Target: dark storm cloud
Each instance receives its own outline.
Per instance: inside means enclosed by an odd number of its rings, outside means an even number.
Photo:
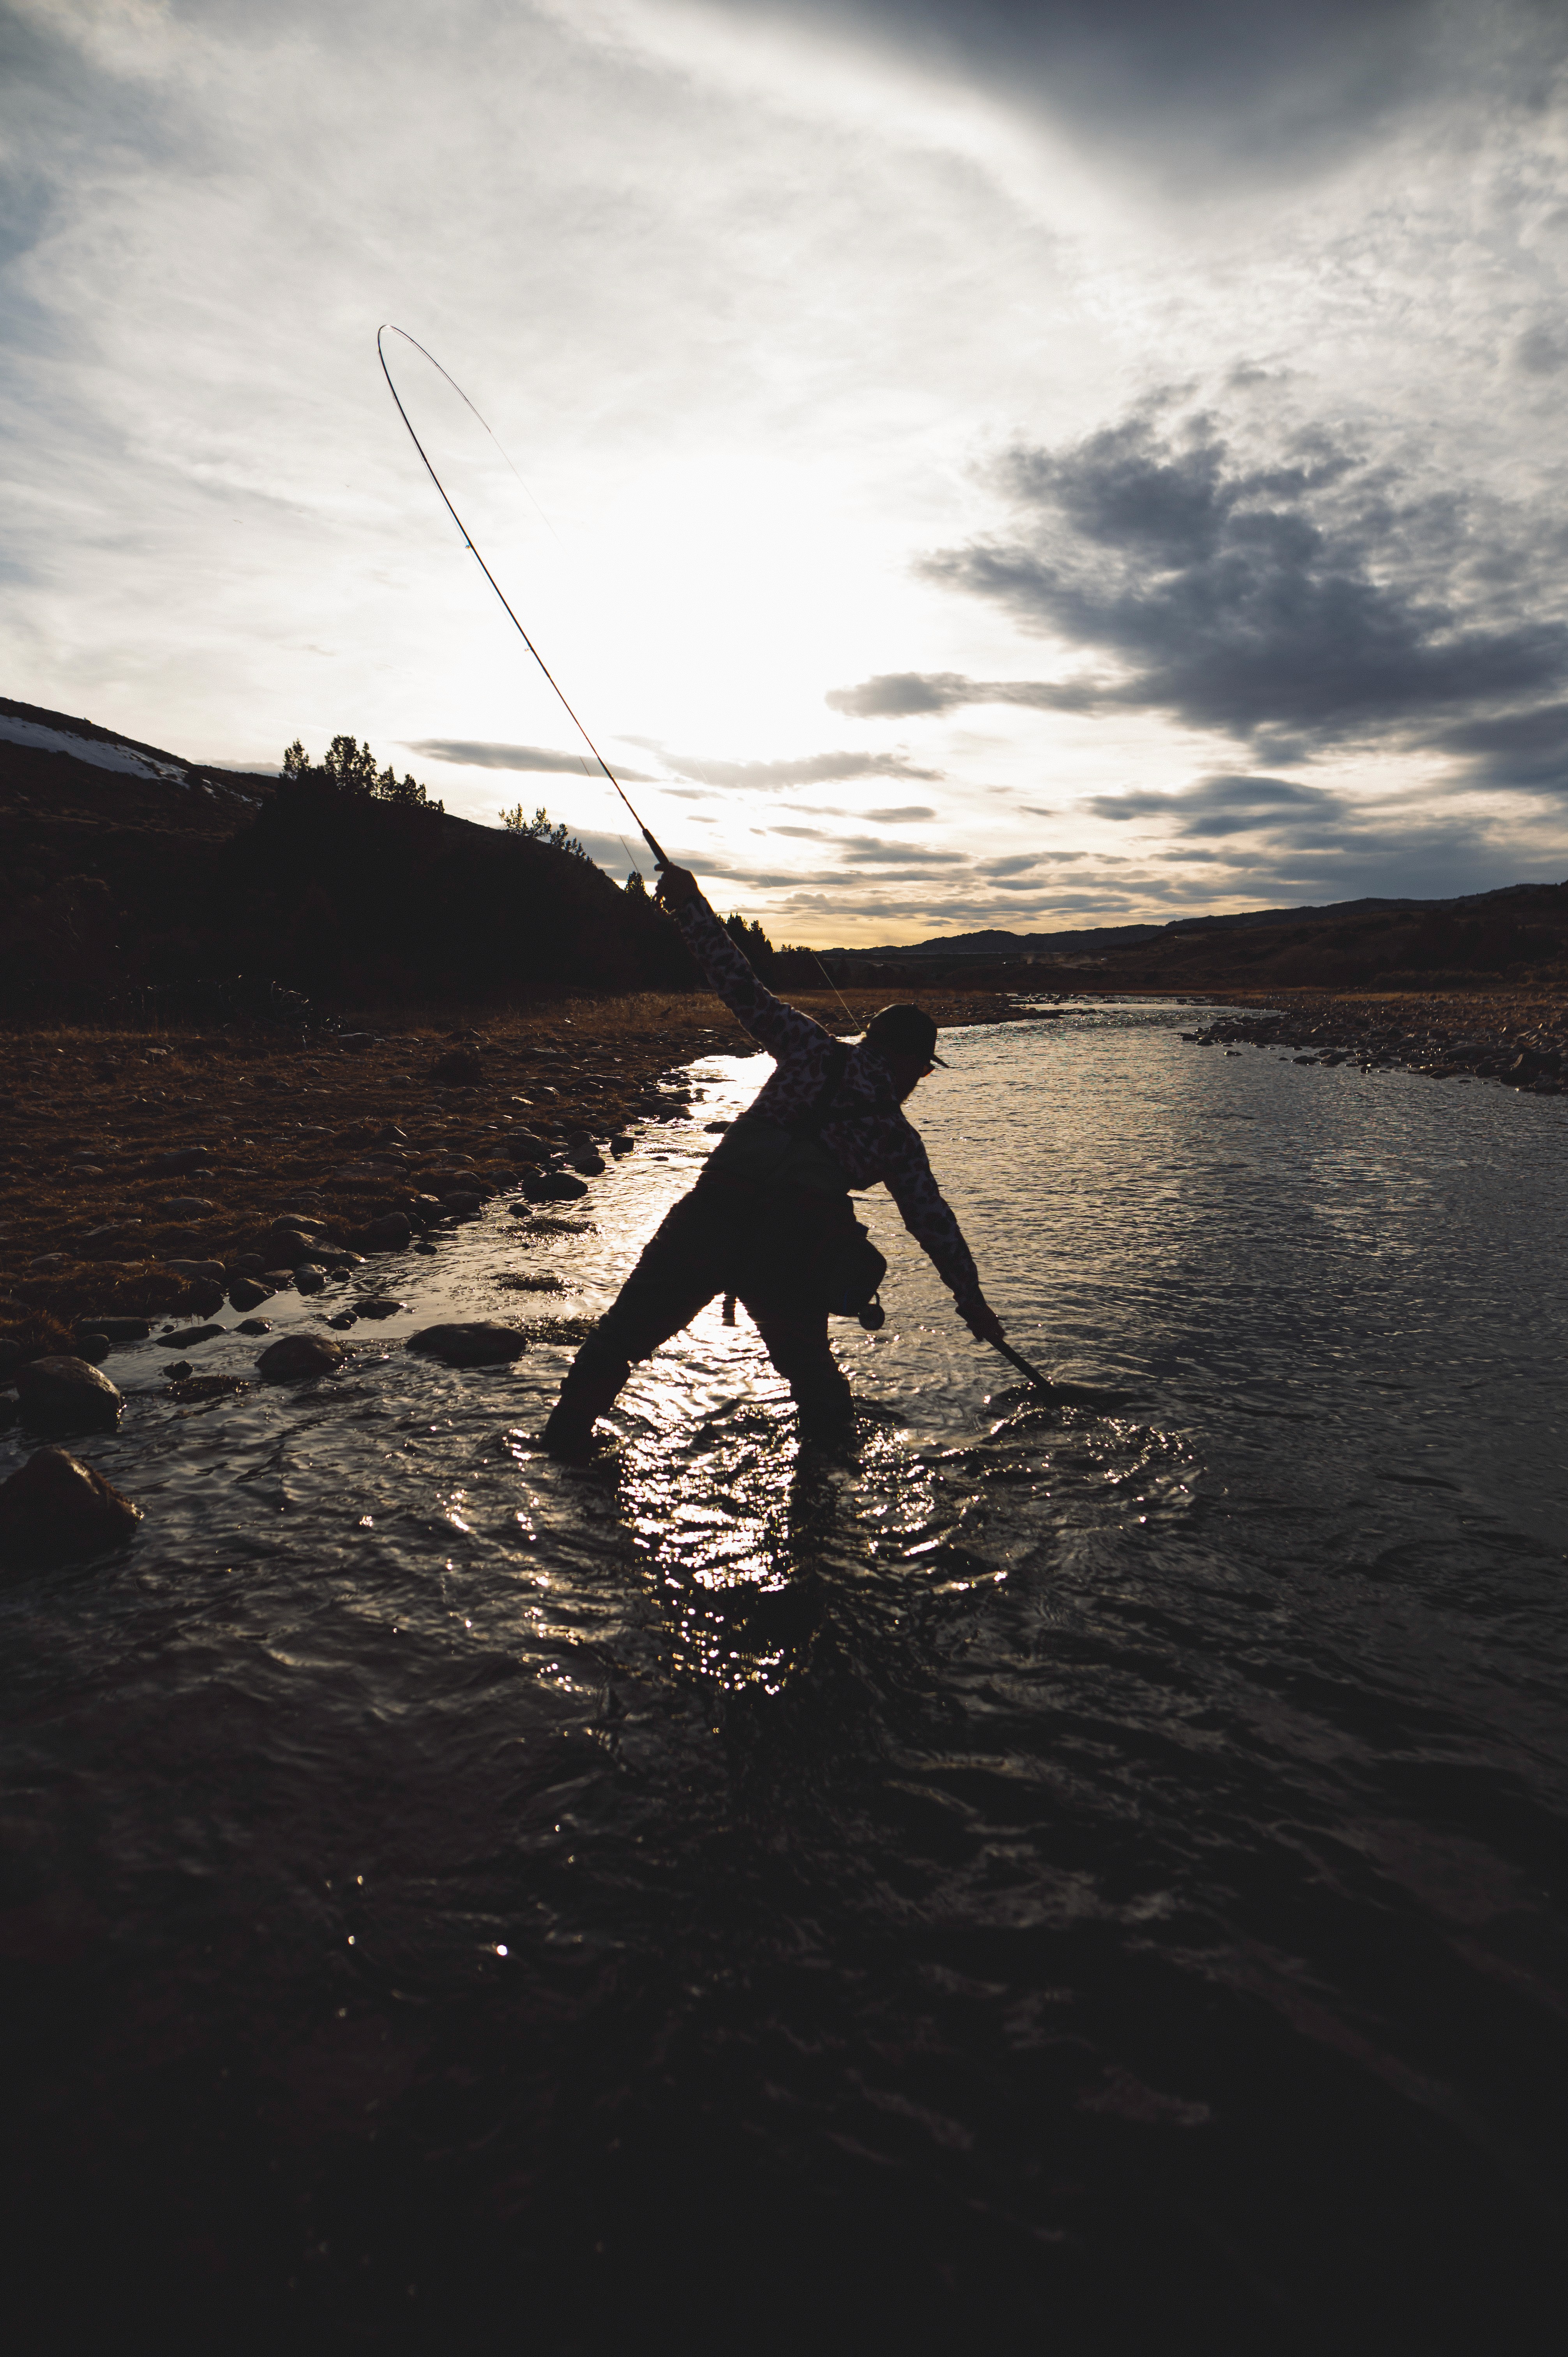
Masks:
[[[1436,739],[1440,748],[1461,756],[1473,781],[1491,787],[1568,795],[1568,703],[1558,702],[1530,710],[1477,717],[1448,729]]]
[[[727,787],[748,791],[778,791],[801,784],[837,782],[862,777],[890,777],[925,782],[939,782],[941,772],[915,766],[900,754],[849,749],[779,760],[729,760],[670,752],[658,739],[628,736],[624,739],[658,754],[678,775],[696,780],[703,787]]]
[[[1555,880],[1562,866],[1559,849],[1535,854],[1515,831],[1407,798],[1369,807],[1349,796],[1269,776],[1217,774],[1169,793],[1142,791],[1094,797],[1083,806],[1097,818],[1122,823],[1146,822],[1175,838],[1175,846],[1152,854],[1158,866],[1199,867],[1203,874],[1185,892],[1178,879],[1143,879],[1147,897],[1189,899],[1195,905],[1283,906],[1326,902],[1368,895],[1445,896],[1530,878]]]
[[[474,740],[430,739],[409,741],[405,748],[418,756],[456,765],[545,774],[601,775],[588,756],[565,750]],[[653,783],[646,773],[618,766],[617,774],[627,782]]]
[[[1138,167],[1166,173],[1179,164],[1186,186],[1235,173],[1288,177],[1345,154],[1378,132],[1399,109],[1477,73],[1473,56],[1484,44],[1486,81],[1498,95],[1525,104],[1564,46],[1561,16],[1533,0],[1506,0],[1467,17],[1438,0],[716,0],[725,13],[830,27],[993,92],[1010,105],[1052,118],[1062,132],[1101,153],[1109,145]]]
[[[848,716],[862,718],[939,715],[972,703],[997,703],[1069,712],[1092,712],[1100,700],[1099,690],[1082,683],[976,682],[956,673],[879,674],[857,686],[830,691],[824,700],[830,707]]]
[[[1087,714],[1144,709],[1247,739],[1274,765],[1353,740],[1423,742],[1490,715],[1528,738],[1538,697],[1560,698],[1568,676],[1568,629],[1552,614],[1561,555],[1549,518],[1507,513],[1455,488],[1427,489],[1393,461],[1318,427],[1236,424],[1154,401],[1080,441],[1054,449],[1017,445],[992,478],[1012,511],[1010,529],[923,560],[925,577],[1000,606],[1022,626],[1089,652],[1110,670],[1071,682],[978,682],[952,673],[885,674],[828,698],[838,710],[881,717],[994,702]]]

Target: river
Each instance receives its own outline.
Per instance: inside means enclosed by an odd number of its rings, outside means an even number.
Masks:
[[[1184,1045],[1179,1012],[1129,1005],[943,1036],[949,1059],[910,1105],[1015,1345],[1058,1374],[1127,1394],[1111,1413],[1056,1409],[970,1339],[884,1195],[865,1207],[890,1264],[884,1332],[834,1327],[866,1414],[854,1455],[797,1454],[787,1401],[750,1329],[709,1311],[628,1387],[613,1452],[575,1471],[529,1449],[580,1330],[767,1064],[707,1059],[690,1120],[651,1129],[549,1233],[492,1205],[438,1247],[357,1272],[347,1294],[397,1291],[407,1311],[357,1326],[344,1378],[177,1405],[158,1376],[179,1337],[110,1358],[128,1401],[120,1435],[80,1448],[147,1512],[124,1556],[0,1591],[9,2215],[60,2327],[155,2316],[166,2348],[871,2349],[1544,2349],[1563,2232],[1565,1936],[1568,1102]],[[456,1373],[398,1347],[416,1326],[455,1316],[515,1318],[537,1329],[515,1367]],[[253,1373],[254,1341],[232,1333],[192,1353],[202,1372]],[[343,1289],[267,1305],[279,1330],[342,1308]]]

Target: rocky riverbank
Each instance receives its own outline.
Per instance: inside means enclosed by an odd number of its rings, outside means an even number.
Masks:
[[[1404,1070],[1440,1079],[1492,1081],[1535,1093],[1556,1094],[1568,1091],[1568,1010],[1559,1004],[1475,999],[1355,999],[1299,995],[1283,1009],[1220,1017],[1182,1037],[1194,1044],[1240,1050],[1246,1045],[1291,1052],[1301,1064],[1356,1062],[1364,1070]]]
[[[209,1319],[225,1308],[253,1312],[284,1287],[310,1292],[359,1256],[418,1248],[505,1189],[542,1204],[583,1197],[609,1154],[631,1152],[644,1129],[679,1117],[691,1099],[682,1069],[703,1053],[746,1053],[748,1038],[713,997],[693,994],[575,1000],[451,1029],[415,1025],[282,1035],[236,1029],[167,1033],[59,1029],[13,1035],[0,1045],[0,1383],[19,1361],[91,1349],[121,1320]],[[1006,1019],[1021,1010],[985,992],[921,993],[921,1001],[942,1028]],[[827,995],[798,1001],[837,1030],[853,1027]],[[881,993],[847,993],[856,1027],[879,1005]]]

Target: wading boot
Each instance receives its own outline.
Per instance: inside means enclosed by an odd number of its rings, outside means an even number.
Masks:
[[[610,1407],[630,1374],[629,1362],[596,1350],[592,1340],[585,1344],[565,1379],[559,1398],[544,1427],[541,1444],[548,1454],[567,1462],[582,1462],[595,1452],[594,1426],[597,1417]]]
[[[800,1441],[834,1448],[852,1441],[854,1434],[854,1398],[848,1382],[835,1366],[832,1371],[814,1369],[810,1375],[790,1379],[790,1388],[797,1410]]]

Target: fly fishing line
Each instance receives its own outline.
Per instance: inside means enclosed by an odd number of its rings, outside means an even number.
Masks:
[[[389,333],[397,333],[432,365],[465,404],[505,458],[506,453],[483,417],[456,381],[417,339],[393,323],[384,323],[377,331],[378,356],[389,390],[410,437],[446,508],[507,615],[596,762],[632,817],[660,869],[671,864],[647,825],[643,823],[607,761],[604,758],[515,612],[456,510],[412,423],[390,371],[382,339]],[[508,457],[507,464],[520,483],[523,480]]]

